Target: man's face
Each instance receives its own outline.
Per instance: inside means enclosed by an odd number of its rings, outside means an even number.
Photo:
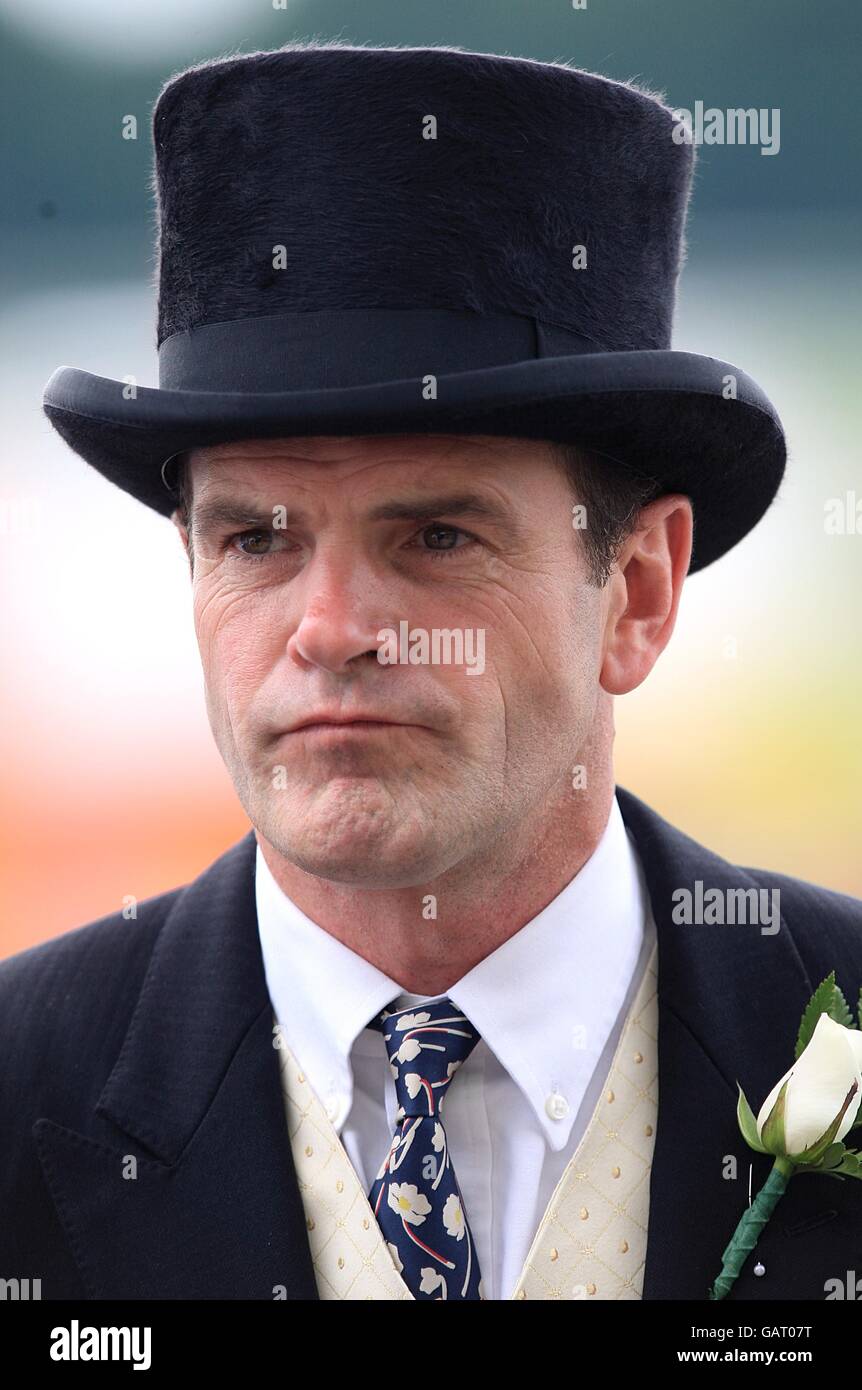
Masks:
[[[606,592],[590,584],[582,547],[572,525],[572,497],[552,446],[539,442],[483,437],[414,436],[260,440],[196,450],[191,457],[194,616],[213,734],[251,822],[283,857],[304,871],[335,882],[385,888],[428,882],[457,865],[492,854],[495,841],[568,791],[572,770],[589,735],[599,698]],[[427,632],[454,630],[466,639],[462,664],[438,663],[381,664],[382,629],[400,630]],[[352,718],[384,722],[298,728],[301,721]]]

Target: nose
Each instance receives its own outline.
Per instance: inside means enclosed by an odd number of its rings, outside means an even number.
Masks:
[[[349,556],[318,553],[306,565],[302,578],[304,594],[302,616],[287,642],[288,654],[299,662],[321,667],[335,673],[343,673],[359,658],[376,657],[380,644],[376,634],[387,624],[373,619],[369,597],[372,587],[371,575],[362,573],[360,562]]]

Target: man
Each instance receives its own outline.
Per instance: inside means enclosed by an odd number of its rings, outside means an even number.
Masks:
[[[758,1105],[791,1063],[800,1014],[830,970],[854,992],[862,978],[862,910],[856,901],[777,874],[733,867],[674,829],[613,779],[613,699],[644,681],[672,634],[684,578],[739,542],[770,504],[785,468],[782,426],[763,392],[739,369],[668,346],[693,151],[654,95],[562,66],[455,51],[300,46],[194,67],[167,85],[153,115],[160,222],[159,389],[133,388],[63,367],[46,386],[45,412],[71,446],[110,479],[175,522],[188,555],[210,726],[254,829],[193,883],[141,904],[134,924],[113,915],[7,961],[0,971],[3,1038],[0,1274],[41,1278],[43,1298],[705,1299],[732,1231],[771,1159],[746,1147],[736,1123],[737,1080]],[[862,1192],[814,1173],[793,1182],[730,1295],[742,1299],[824,1297],[825,1282],[859,1258]]]

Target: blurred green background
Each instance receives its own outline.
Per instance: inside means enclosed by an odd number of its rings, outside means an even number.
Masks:
[[[862,894],[862,739],[860,735],[862,531],[828,535],[823,516],[831,498],[862,500],[860,360],[859,2],[589,0],[582,11],[566,0],[440,0],[433,5],[412,0],[288,0],[283,8],[241,0],[150,0],[139,8],[102,0],[0,0],[2,372],[3,454],[0,493],[4,603],[0,626],[7,660],[0,748],[6,774],[0,828],[7,850],[0,908],[3,954],[120,906],[124,893],[142,897],[189,879],[247,827],[206,725],[184,564],[172,527],[103,482],[64,446],[41,414],[41,387],[60,363],[156,385],[151,109],[163,81],[192,62],[314,38],[381,45],[443,45],[566,62],[659,90],[671,106],[779,108],[781,148],[772,158],[751,146],[700,146],[673,345],[736,362],[774,399],[788,432],[791,463],[778,501],[761,525],[726,558],[687,583],[674,640],[644,686],[617,704],[617,779],[709,847],[739,862],[781,869],[847,891]],[[137,116],[139,139],[121,139],[123,118]]]

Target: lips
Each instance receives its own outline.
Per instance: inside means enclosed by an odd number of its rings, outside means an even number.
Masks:
[[[296,732],[306,728],[318,727],[323,728],[332,728],[359,725],[379,727],[390,726],[399,726],[402,722],[371,714],[345,717],[321,715],[312,715],[294,726],[289,732]]]

